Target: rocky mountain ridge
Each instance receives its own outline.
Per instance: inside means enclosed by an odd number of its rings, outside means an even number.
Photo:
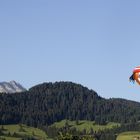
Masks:
[[[26,89],[20,84],[15,81],[12,81],[8,82],[0,82],[0,93],[13,93],[26,91]]]

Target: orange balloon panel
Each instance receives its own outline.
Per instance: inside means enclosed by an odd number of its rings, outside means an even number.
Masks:
[[[140,86],[140,78],[139,80],[140,76],[140,72],[135,72],[133,76],[133,77]]]

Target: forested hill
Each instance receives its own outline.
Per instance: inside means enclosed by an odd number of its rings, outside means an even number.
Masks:
[[[134,122],[140,120],[140,103],[135,102],[122,99],[105,99],[100,97],[96,92],[85,87],[81,85],[70,82],[57,82],[55,83],[46,83],[38,85],[33,87],[27,91],[22,93],[8,94],[0,94],[0,124],[9,124],[22,123],[33,126],[40,126],[52,124],[54,122],[59,121],[64,119],[77,120],[95,120],[96,123],[103,124],[109,121],[125,123],[126,122]]]

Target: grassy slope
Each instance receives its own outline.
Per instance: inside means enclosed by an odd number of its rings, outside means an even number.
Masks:
[[[24,131],[20,131],[21,126],[19,125],[3,125],[4,129],[5,129],[4,133],[7,134],[10,132],[11,135],[15,134],[13,133],[15,132],[20,135],[22,136],[35,137],[40,140],[49,140],[46,134],[46,133],[39,129],[31,127],[24,125],[22,125],[22,127]],[[92,121],[87,121],[83,120],[78,122],[78,125],[76,125],[76,121],[68,121],[68,123],[71,128],[75,128],[79,131],[83,131],[85,128],[87,132],[90,132],[91,127],[94,131],[102,130],[107,128],[109,129],[116,126],[117,126],[121,125],[117,123],[111,123],[111,122],[106,125],[98,125],[94,123],[96,122]],[[63,121],[57,122],[50,126],[56,126],[54,127],[60,128],[64,127],[66,123],[66,120],[61,120]],[[10,137],[4,136],[0,136],[0,137],[4,137],[7,140],[21,140],[21,138]],[[2,127],[1,125],[0,128]],[[122,139],[117,139],[120,140]]]
[[[111,122],[106,125],[98,125],[94,123],[96,122],[92,121],[88,121],[84,120],[83,121],[79,121],[79,123],[80,124],[76,125],[76,121],[68,121],[70,120],[67,121],[69,125],[71,128],[75,128],[79,131],[81,131],[85,129],[86,129],[87,132],[89,132],[91,128],[95,131],[102,130],[108,128],[109,129],[113,127],[121,125],[119,123],[115,123]],[[50,126],[56,126],[54,127],[60,128],[64,127],[66,123],[66,120],[61,120],[63,121],[57,122]]]
[[[135,138],[139,137],[140,139],[140,132],[136,131],[127,131],[129,132],[124,132],[120,134],[119,135],[117,138],[117,140],[135,140]]]
[[[4,129],[5,129],[4,134],[6,134],[10,133],[12,135],[16,132],[18,134],[22,136],[35,137],[41,140],[43,140],[47,139],[47,136],[45,132],[39,129],[31,127],[25,126],[27,125],[22,125],[22,127],[24,131],[20,131],[20,128],[22,128],[18,125],[3,125]],[[17,139],[15,138],[3,136],[7,139],[5,140],[12,140],[12,139],[16,140],[20,140],[18,137]],[[0,128],[2,127],[1,125]]]
[[[21,138],[10,137],[4,136],[0,136],[0,138],[3,138],[6,140],[21,140]],[[0,139],[0,140],[1,140],[2,139]]]

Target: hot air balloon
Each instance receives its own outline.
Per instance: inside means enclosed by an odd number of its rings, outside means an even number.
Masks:
[[[133,73],[130,77],[129,79],[131,83],[131,81],[134,82],[136,81],[140,86],[140,66],[138,66],[134,68]]]

